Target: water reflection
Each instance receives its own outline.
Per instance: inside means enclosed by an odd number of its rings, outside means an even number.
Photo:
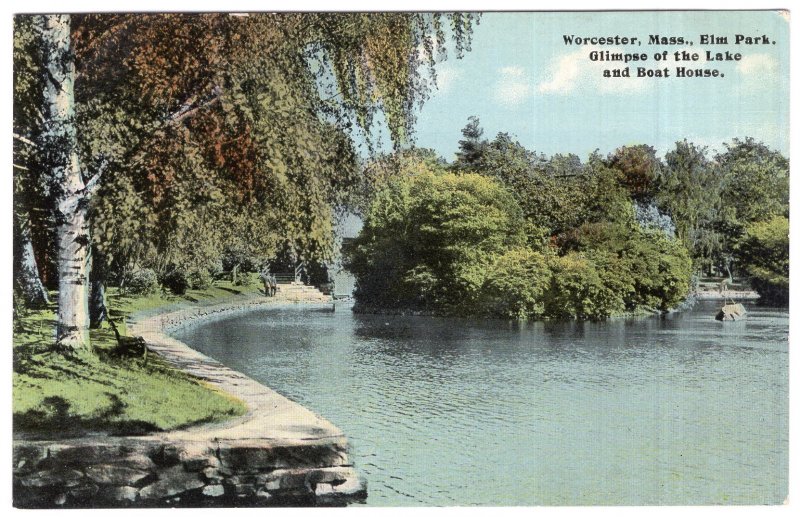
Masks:
[[[369,505],[689,504],[778,503],[785,497],[788,456],[788,313],[749,306],[750,319],[728,325],[713,320],[714,304],[700,304],[692,311],[664,316],[602,322],[542,322],[516,323],[443,318],[355,315],[337,308],[337,313],[309,311],[295,306],[265,310],[182,331],[176,336],[208,354],[254,377],[332,420],[352,438],[354,460],[370,481]]]

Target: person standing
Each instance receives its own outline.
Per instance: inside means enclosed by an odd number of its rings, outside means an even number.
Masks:
[[[269,278],[270,290],[270,296],[273,297],[276,295],[277,289],[277,282],[276,278],[274,274],[270,274]]]
[[[271,296],[271,289],[270,276],[269,270],[265,267],[260,273],[259,277],[262,282],[264,289],[264,293],[267,297]]]

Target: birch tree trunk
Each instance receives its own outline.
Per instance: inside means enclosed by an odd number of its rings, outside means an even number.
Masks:
[[[46,119],[43,141],[47,162],[51,167],[54,185],[57,193],[57,231],[59,290],[58,303],[57,347],[66,352],[73,352],[89,349],[88,274],[90,255],[90,237],[87,217],[88,194],[79,163],[75,122],[74,85],[75,67],[70,42],[70,15],[45,15],[40,17],[41,39],[43,46],[45,70],[44,114]]]
[[[18,286],[27,305],[31,307],[43,307],[50,303],[48,293],[41,281],[32,243],[30,223],[27,213],[22,214],[16,213],[15,218],[15,239],[14,244],[15,276]]]

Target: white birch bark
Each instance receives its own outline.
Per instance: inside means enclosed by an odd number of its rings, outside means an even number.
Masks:
[[[75,122],[74,84],[75,68],[70,42],[70,15],[46,15],[40,17],[46,76],[44,115],[47,121],[43,137],[45,151],[52,168],[52,174],[57,193],[57,217],[58,273],[59,277],[57,345],[62,350],[72,352],[90,348],[89,335],[88,292],[88,271],[90,256],[90,237],[87,216],[88,195],[79,163]]]
[[[15,214],[15,220],[18,235],[15,244],[19,249],[15,250],[15,275],[25,301],[30,307],[41,307],[51,303],[48,294],[41,281],[32,243],[30,222],[26,214]]]

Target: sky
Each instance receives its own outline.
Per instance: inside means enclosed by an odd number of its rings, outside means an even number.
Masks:
[[[473,33],[472,51],[459,60],[450,48],[448,59],[437,65],[439,87],[418,113],[415,145],[434,149],[451,162],[469,115],[478,115],[486,137],[492,138],[499,132],[509,132],[527,148],[550,155],[557,153],[574,153],[584,159],[596,148],[604,155],[623,145],[644,143],[654,146],[662,156],[684,138],[713,150],[725,150],[721,144],[748,135],[789,156],[789,21],[778,11],[656,12],[485,13]],[[700,60],[689,64],[689,68],[718,68],[723,78],[602,78],[603,69],[630,66],[634,76],[637,65],[653,69],[678,66],[672,55],[677,49],[700,53]],[[638,37],[642,45],[565,45],[563,35]],[[649,54],[645,63],[591,62],[588,54],[594,50]],[[651,46],[647,43],[649,35],[683,36],[690,45]],[[706,62],[706,51],[740,53],[740,61]],[[735,35],[767,36],[770,44],[734,45]],[[702,33],[728,37],[729,45],[708,46],[699,44]],[[667,62],[654,62],[653,53],[669,51]]]

